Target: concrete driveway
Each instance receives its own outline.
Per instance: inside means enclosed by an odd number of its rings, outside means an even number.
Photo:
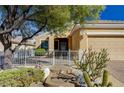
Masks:
[[[122,83],[124,84],[124,61],[123,61],[115,60],[117,61],[112,61],[108,63],[107,67],[109,71],[109,72],[114,78],[118,80]]]

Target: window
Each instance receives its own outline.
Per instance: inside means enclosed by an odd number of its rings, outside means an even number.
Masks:
[[[41,48],[45,48],[43,49],[48,50],[48,40],[42,40],[41,43]]]

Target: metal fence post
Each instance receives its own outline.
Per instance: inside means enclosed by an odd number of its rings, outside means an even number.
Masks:
[[[26,68],[26,47],[24,51],[25,51],[24,55],[25,53],[24,57],[25,65]]]
[[[55,65],[55,51],[53,51],[53,63],[52,61],[53,64],[51,65]]]
[[[68,55],[68,65],[71,65],[71,60],[70,56],[71,52],[70,54],[70,50],[69,48]]]

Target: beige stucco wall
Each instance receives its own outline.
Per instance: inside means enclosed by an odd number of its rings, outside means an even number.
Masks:
[[[82,33],[84,34],[82,36],[80,32],[80,49],[84,49],[87,50],[88,48],[88,37],[86,33]]]
[[[98,51],[102,48],[104,48],[108,49],[108,53],[111,54],[108,56],[112,59],[110,60],[124,60],[124,37],[89,37],[88,40],[89,41],[88,44],[90,48],[91,46],[94,50]]]
[[[48,48],[49,46],[49,51],[53,51],[54,49],[54,36],[53,35],[49,36],[48,42],[49,42]]]
[[[71,41],[72,39],[71,43],[72,45],[71,46],[72,50],[79,50],[80,46],[79,44],[81,43],[79,43],[80,39],[80,31],[76,31],[74,32],[76,33],[72,34],[71,38],[72,36]]]
[[[70,37],[72,36],[68,37],[68,49],[70,49],[71,51],[72,47],[72,37]]]

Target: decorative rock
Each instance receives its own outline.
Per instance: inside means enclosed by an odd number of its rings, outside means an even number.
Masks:
[[[50,73],[49,77],[47,78],[44,85],[48,87],[73,87],[76,86],[72,83],[66,82],[64,80],[55,78],[51,79],[53,77],[57,77],[57,74],[53,73]]]
[[[73,69],[72,72],[76,77],[76,80],[80,87],[85,87],[86,85],[84,81],[83,75],[81,71],[76,69]]]
[[[45,73],[44,80],[50,75],[50,70],[51,69],[47,68],[42,69],[44,70],[44,75]]]

